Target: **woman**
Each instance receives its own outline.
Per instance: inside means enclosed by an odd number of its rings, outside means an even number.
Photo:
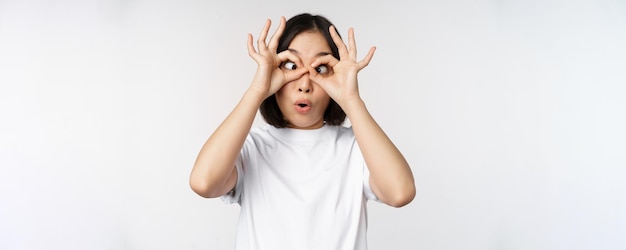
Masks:
[[[357,62],[356,47],[353,29],[349,30],[347,47],[334,27],[326,18],[305,13],[296,16],[287,21],[283,17],[274,35],[265,43],[271,21],[267,21],[254,48],[252,35],[248,36],[248,54],[257,62],[258,67],[252,83],[237,106],[209,138],[202,148],[191,173],[190,184],[194,191],[205,198],[221,197],[228,202],[235,202],[241,205],[237,236],[237,249],[366,249],[366,200],[376,200],[395,207],[401,207],[409,203],[415,196],[414,180],[408,163],[368,112],[358,92],[357,73],[368,65],[376,48],[371,48],[363,60]],[[261,128],[251,128],[258,108],[269,125]],[[351,120],[351,128],[341,126],[347,116]]]

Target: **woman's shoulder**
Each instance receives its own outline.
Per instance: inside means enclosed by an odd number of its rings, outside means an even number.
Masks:
[[[336,125],[331,127],[336,127],[337,131],[342,134],[353,134],[353,131],[351,126],[340,125]]]
[[[264,125],[251,128],[249,133],[248,136],[249,139],[259,139],[266,138],[270,137],[272,133],[271,131],[274,127],[270,126],[272,125]]]
[[[354,139],[354,133],[352,129],[352,127],[341,125],[328,125],[329,128],[333,130],[334,137],[338,138],[339,139],[346,139],[350,140]]]

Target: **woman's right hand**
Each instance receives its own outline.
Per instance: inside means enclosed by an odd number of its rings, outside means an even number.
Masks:
[[[284,30],[286,21],[282,16],[279,26],[270,39],[269,44],[266,44],[266,40],[271,24],[271,19],[267,20],[264,27],[259,36],[257,43],[258,52],[253,45],[253,36],[248,33],[248,54],[258,65],[257,71],[254,78],[251,88],[261,94],[266,98],[270,96],[276,92],[286,83],[297,79],[309,71],[303,65],[299,57],[294,54],[290,51],[286,50],[280,53],[276,53],[280,36]],[[296,65],[296,69],[283,70],[279,67],[286,61],[292,62]]]

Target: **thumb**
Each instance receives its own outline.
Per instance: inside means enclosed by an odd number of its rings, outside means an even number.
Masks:
[[[285,78],[286,82],[289,82],[297,79],[301,77],[306,73],[309,72],[307,69],[303,68],[298,68],[298,69],[291,71],[290,71],[285,74]]]
[[[311,80],[324,88],[324,86],[321,86],[326,84],[326,82],[324,78],[321,74],[319,74],[315,68],[311,67],[306,67],[308,68],[309,78]]]

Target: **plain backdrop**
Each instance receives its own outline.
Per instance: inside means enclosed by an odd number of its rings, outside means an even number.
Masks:
[[[0,0],[0,249],[232,249],[239,206],[197,196],[188,186],[188,177],[199,148],[239,100],[251,80],[257,65],[247,56],[246,35],[251,32],[256,38],[265,20],[307,12],[327,16],[345,37],[348,27],[355,27],[360,59],[371,45],[378,48],[371,64],[360,73],[360,91],[370,111],[410,162],[416,179],[417,195],[412,203],[400,209],[369,202],[369,249],[485,250],[626,249],[626,213],[626,1],[608,0],[358,1],[248,1],[110,0],[62,1]],[[254,126],[263,126],[262,118]]]

